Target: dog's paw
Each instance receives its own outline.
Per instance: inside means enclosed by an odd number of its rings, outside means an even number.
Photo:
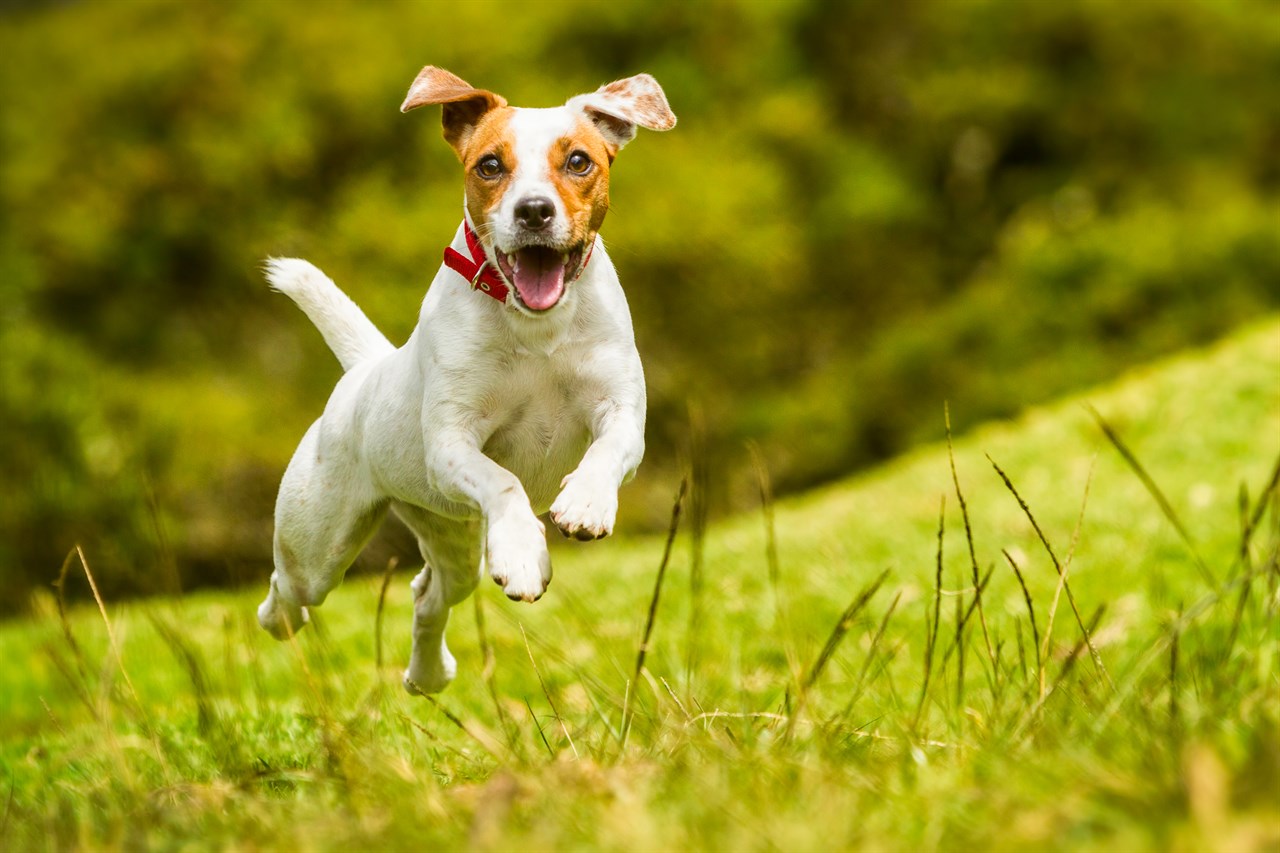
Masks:
[[[405,690],[412,695],[422,695],[441,692],[452,682],[456,675],[456,661],[453,656],[442,643],[439,655],[425,663],[418,660],[416,654],[403,675],[403,685]]]
[[[562,490],[550,509],[550,517],[564,535],[584,541],[606,537],[612,532],[617,512],[617,490],[608,484],[600,484],[588,475],[574,472],[562,480]]]
[[[260,625],[277,640],[283,641],[300,631],[309,622],[309,615],[306,607],[286,603],[271,595],[258,608],[257,614]]]
[[[545,526],[526,508],[524,513],[508,515],[491,521],[487,541],[486,561],[490,575],[510,599],[530,602],[538,600],[548,587],[551,577],[551,565],[545,537]]]

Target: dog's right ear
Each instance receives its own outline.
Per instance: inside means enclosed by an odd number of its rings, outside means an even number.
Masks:
[[[443,104],[443,134],[447,142],[461,155],[462,150],[481,118],[492,109],[506,106],[507,100],[492,92],[475,88],[449,71],[432,66],[426,66],[415,78],[401,107],[402,113],[424,105]]]

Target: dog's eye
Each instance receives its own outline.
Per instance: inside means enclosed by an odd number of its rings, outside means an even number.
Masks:
[[[481,159],[476,166],[476,172],[482,177],[488,179],[496,178],[503,173],[503,167],[499,158],[494,155],[490,155]]]
[[[588,173],[594,164],[586,154],[580,151],[576,151],[571,153],[566,162],[566,167],[568,171],[578,175],[584,175]]]

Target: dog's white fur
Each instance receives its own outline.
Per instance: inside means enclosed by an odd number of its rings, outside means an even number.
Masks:
[[[533,602],[544,593],[552,574],[541,513],[545,511],[566,535],[589,539],[608,535],[614,526],[618,488],[635,473],[644,448],[645,386],[626,299],[603,243],[597,237],[588,263],[553,309],[539,314],[497,301],[475,291],[455,271],[441,266],[423,301],[417,326],[405,345],[396,349],[326,275],[305,260],[277,259],[267,263],[269,283],[295,301],[318,328],[345,369],[320,418],[309,428],[283,476],[275,512],[274,571],[258,621],[281,639],[305,625],[308,607],[322,603],[391,508],[415,534],[426,565],[411,584],[414,595],[413,651],[403,680],[410,693],[439,691],[455,676],[456,664],[443,638],[449,609],[469,596],[485,569],[510,598]],[[580,100],[551,110],[518,110],[511,122],[523,164],[483,238],[489,259],[509,243],[510,199],[531,191],[557,197],[545,169],[546,150],[585,109]],[[469,257],[461,225],[451,241],[453,249]]]

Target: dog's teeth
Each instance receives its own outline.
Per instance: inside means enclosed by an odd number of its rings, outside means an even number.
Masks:
[[[569,255],[566,253],[561,255],[561,264],[567,266],[569,261]]]
[[[507,259],[508,264],[514,269],[517,265],[517,260],[515,254],[508,254]]]

